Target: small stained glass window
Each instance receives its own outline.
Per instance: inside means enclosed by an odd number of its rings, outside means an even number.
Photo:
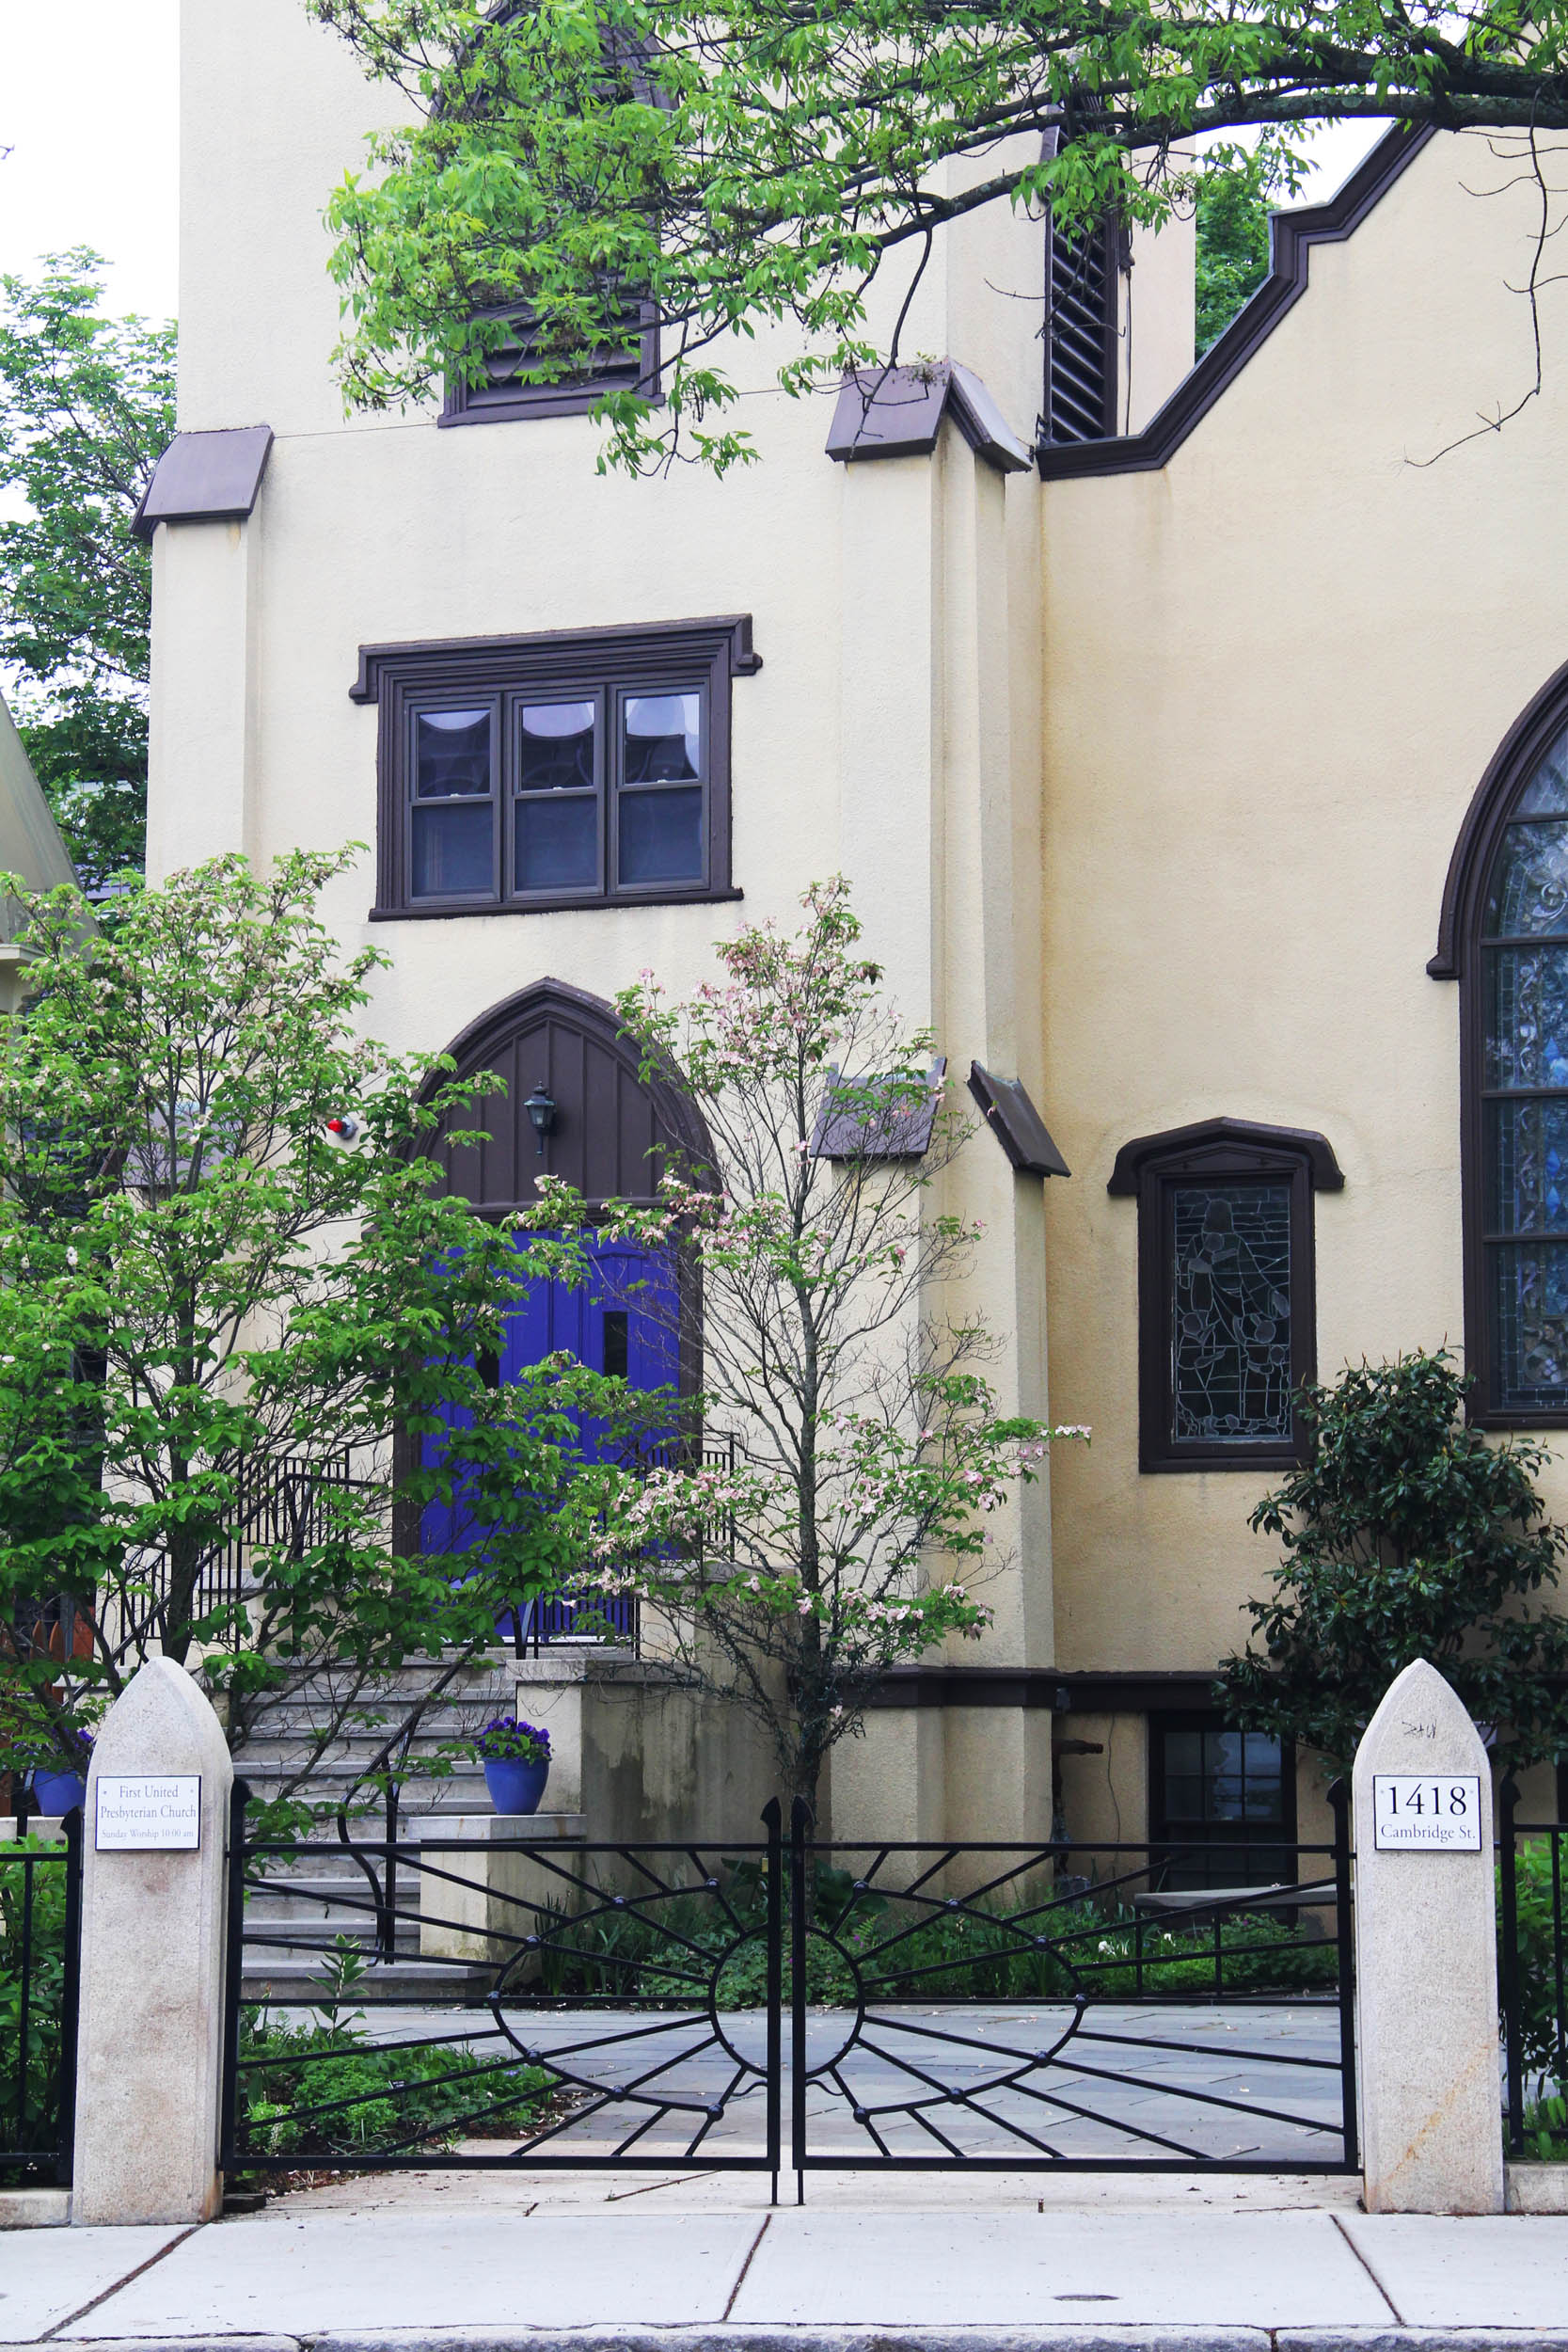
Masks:
[[[1291,1189],[1288,1184],[1172,1184],[1167,1195],[1171,1218],[1171,1395],[1173,1441],[1289,1440],[1292,1422],[1291,1326]]]
[[[1108,1189],[1138,1201],[1139,1467],[1146,1471],[1280,1469],[1301,1462],[1307,1438],[1300,1407],[1302,1387],[1316,1376],[1314,1195],[1342,1189],[1344,1179],[1327,1138],[1319,1133],[1220,1117],[1132,1141],[1118,1151]]]

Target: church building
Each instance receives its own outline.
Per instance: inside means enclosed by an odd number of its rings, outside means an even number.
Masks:
[[[712,943],[767,916],[793,929],[808,884],[842,872],[900,1012],[931,1031],[975,1130],[938,1185],[939,1204],[984,1221],[974,1295],[1006,1343],[992,1374],[1004,1408],[1091,1428],[1011,1510],[988,1633],[892,1675],[831,1770],[835,1836],[1191,1839],[1232,1884],[1253,1841],[1323,1834],[1318,1761],[1225,1727],[1212,1686],[1277,1556],[1248,1513],[1302,1455],[1297,1384],[1414,1348],[1449,1347],[1475,1375],[1472,1412],[1496,1431],[1568,1429],[1568,294],[1542,294],[1540,389],[1527,280],[1539,199],[1509,153],[1479,137],[1389,131],[1328,200],[1277,217],[1268,280],[1195,365],[1192,223],[1068,253],[1037,219],[992,210],[956,225],[927,268],[903,341],[919,361],[834,397],[784,398],[761,338],[740,404],[763,461],[720,481],[684,464],[651,481],[599,475],[594,379],[541,389],[493,374],[420,410],[346,416],[330,358],[340,327],[322,208],[393,102],[293,0],[230,0],[184,10],[180,429],[145,504],[154,568],[150,874],[219,853],[366,845],[327,902],[344,947],[386,950],[368,1020],[388,1044],[508,1074],[490,1143],[453,1175],[487,1209],[524,1202],[542,1166],[598,1197],[646,1190],[646,1153],[681,1118],[641,1085],[610,1008],[646,968],[678,996],[713,974]],[[581,1335],[587,1358],[614,1370],[626,1335],[599,1316]],[[559,1113],[541,1154],[524,1104],[542,1084]],[[692,1798],[749,1817],[744,1776]],[[1568,1517],[1568,1472],[1552,1468],[1545,1499]]]

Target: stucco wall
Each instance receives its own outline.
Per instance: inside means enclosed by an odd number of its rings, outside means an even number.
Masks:
[[[1544,394],[1504,429],[1422,463],[1525,390],[1532,375],[1528,310],[1508,289],[1528,272],[1530,202],[1523,187],[1482,199],[1508,173],[1480,141],[1438,138],[1415,161],[1350,241],[1313,251],[1309,290],[1163,470],[1045,485],[1046,1115],[1075,1175],[1048,1190],[1053,1408],[1095,1428],[1090,1451],[1060,1459],[1054,1473],[1058,1657],[1061,1665],[1206,1667],[1244,1636],[1241,1600],[1263,1585],[1275,1548],[1245,1528],[1264,1476],[1137,1472],[1135,1203],[1105,1195],[1114,1152],[1126,1139],[1219,1113],[1323,1131],[1345,1168],[1345,1190],[1316,1201],[1320,1373],[1417,1345],[1462,1344],[1457,993],[1427,977],[1444,875],[1465,808],[1499,736],[1568,651],[1568,591],[1559,555],[1567,511],[1568,337],[1560,291],[1546,295]],[[1555,1511],[1568,1510],[1568,1478],[1555,1466],[1546,1487]]]

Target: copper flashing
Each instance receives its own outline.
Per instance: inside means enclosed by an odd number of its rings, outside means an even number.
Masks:
[[[160,457],[133,523],[135,535],[150,541],[159,522],[245,519],[253,512],[275,437],[270,425],[177,434]]]
[[[844,378],[825,449],[834,462],[928,454],[934,450],[942,421],[949,416],[972,449],[986,462],[1005,472],[1026,470],[1032,462],[1030,450],[1010,428],[983,382],[969,370],[949,359],[932,364],[852,372]]]
[[[1046,1178],[1071,1174],[1021,1080],[1002,1079],[976,1062],[972,1062],[969,1083],[970,1092],[1001,1143],[1015,1170]]]

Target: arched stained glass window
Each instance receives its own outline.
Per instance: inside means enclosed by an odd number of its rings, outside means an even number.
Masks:
[[[1512,804],[1492,857],[1481,911],[1479,951],[1480,1136],[1480,1305],[1483,1327],[1481,1354],[1487,1406],[1499,1415],[1568,1416],[1568,730],[1565,726],[1539,756]]]

